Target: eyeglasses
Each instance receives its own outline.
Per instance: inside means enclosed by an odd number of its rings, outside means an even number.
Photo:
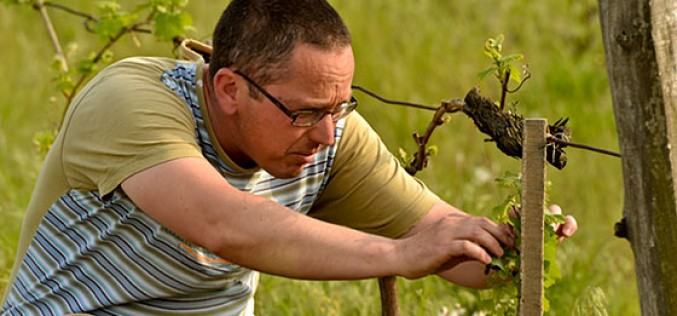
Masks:
[[[235,69],[234,72],[243,78],[258,90],[286,115],[292,119],[291,124],[298,127],[308,127],[313,125],[322,119],[326,115],[330,115],[334,123],[345,117],[357,107],[358,102],[352,95],[349,102],[345,102],[340,104],[334,109],[330,111],[305,109],[293,112],[287,107],[246,75]]]

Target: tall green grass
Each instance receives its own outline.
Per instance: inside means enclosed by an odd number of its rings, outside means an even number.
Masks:
[[[366,1],[332,0],[333,4],[345,19],[352,33],[356,60],[355,82],[390,98],[436,105],[443,99],[460,98],[473,86],[479,86],[486,95],[497,98],[498,86],[492,81],[479,82],[476,74],[487,66],[489,61],[482,53],[483,41],[498,34],[506,35],[505,51],[524,53],[533,77],[518,94],[512,95],[510,100],[519,101],[518,111],[528,117],[545,117],[552,121],[563,116],[569,117],[574,141],[617,151],[618,144],[607,80],[596,2],[592,0],[557,0],[532,1],[500,0],[472,1],[468,0]],[[613,224],[621,218],[623,193],[621,167],[618,159],[569,148],[569,165],[563,170],[547,169],[552,185],[550,200],[578,218],[580,232],[562,245],[558,254],[564,277],[553,289],[551,315],[571,315],[577,305],[593,299],[606,302],[609,315],[639,315],[632,254],[628,243],[613,236]],[[4,288],[13,259],[22,219],[40,163],[32,142],[35,133],[53,128],[58,122],[63,101],[51,85],[49,67],[52,51],[37,12],[23,7],[0,6],[0,29],[5,47],[0,53],[0,126],[0,289]],[[487,215],[506,193],[498,189],[492,180],[506,171],[519,172],[521,162],[504,156],[478,132],[469,120],[459,114],[435,132],[430,142],[439,146],[439,153],[419,176],[436,192],[451,203],[471,213]],[[378,289],[375,280],[347,282],[310,282],[263,276],[257,296],[257,311],[263,315],[374,315],[379,313]],[[412,281],[399,279],[403,315],[437,315],[449,311],[471,314],[477,303],[477,292],[454,286],[434,277]],[[410,133],[423,130],[431,117],[431,112],[381,104],[356,91],[361,102],[360,111],[372,124],[392,150],[415,148]],[[226,3],[193,0],[191,4],[198,39],[207,39],[220,12]],[[76,43],[78,51],[84,53],[98,43],[84,33],[80,23],[60,13],[54,13],[55,22],[64,43]],[[127,40],[116,48],[117,58],[132,55],[171,55],[171,46],[146,40],[140,49]],[[92,8],[90,1],[66,1],[71,6]]]

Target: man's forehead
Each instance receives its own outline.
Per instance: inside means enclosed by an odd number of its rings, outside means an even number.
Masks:
[[[308,71],[322,74],[337,75],[343,75],[352,74],[354,70],[354,58],[351,46],[339,46],[329,49],[324,49],[306,44],[299,44],[293,50],[288,64],[287,71],[292,73]]]

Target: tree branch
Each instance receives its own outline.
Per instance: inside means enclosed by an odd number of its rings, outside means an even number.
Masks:
[[[56,52],[56,57],[59,59],[62,73],[67,73],[69,70],[67,59],[64,53],[56,32],[54,28],[53,24],[46,9],[44,0],[38,0],[37,3],[32,7],[39,11],[47,29],[49,37]]]
[[[416,131],[413,135],[415,141],[417,145],[417,151],[410,165],[411,169],[409,173],[413,176],[417,172],[426,167],[428,155],[426,147],[429,140],[433,132],[436,128],[444,123],[443,117],[447,113],[453,113],[462,111],[465,104],[464,100],[457,99],[449,101],[443,101],[436,111],[432,119],[428,125],[425,134],[421,137]]]
[[[86,20],[90,20],[94,22],[98,22],[98,19],[91,15],[71,8],[63,5],[47,1],[48,2],[40,1],[38,2],[43,2],[42,4],[43,6],[61,10],[71,14],[85,18]]]

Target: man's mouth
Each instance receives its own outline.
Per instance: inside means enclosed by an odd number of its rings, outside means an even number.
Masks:
[[[304,161],[305,164],[310,163],[314,160],[317,153],[317,151],[306,151],[304,152],[295,152],[294,155],[298,156],[300,159]]]

